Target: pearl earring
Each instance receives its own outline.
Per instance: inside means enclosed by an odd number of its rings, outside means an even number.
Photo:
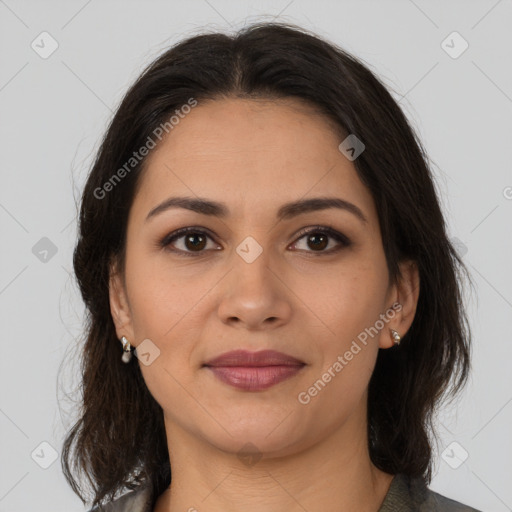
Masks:
[[[131,362],[130,361],[132,357],[132,353],[131,350],[132,348],[129,342],[125,336],[122,336],[120,340],[122,342],[123,346],[123,350],[122,361],[125,363]]]
[[[394,340],[394,342],[396,345],[400,345],[400,342],[401,338],[398,332],[392,329],[390,329],[392,335]]]

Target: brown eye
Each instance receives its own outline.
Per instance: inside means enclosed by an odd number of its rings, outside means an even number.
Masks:
[[[176,231],[163,238],[158,244],[160,247],[170,251],[179,255],[190,256],[198,256],[207,252],[208,246],[208,241],[212,242],[211,250],[219,250],[219,246],[215,244],[211,235],[202,229],[192,227],[188,227]],[[306,229],[301,232],[298,240],[291,246],[295,249],[301,240],[305,239],[305,248],[297,247],[300,251],[320,254],[330,254],[340,250],[351,245],[351,241],[343,234],[327,226],[314,226],[316,227]]]
[[[328,244],[328,236],[322,233],[315,233],[307,235],[307,242],[310,248],[317,250],[323,250]]]
[[[206,238],[203,234],[197,233],[191,233],[184,236],[184,243],[186,248],[193,251],[199,250],[203,249],[206,245]]]
[[[213,240],[209,234],[202,230],[195,228],[183,228],[164,237],[164,239],[159,242],[160,247],[164,248],[173,252],[180,253],[187,255],[199,254],[205,252],[209,238],[213,243]],[[214,248],[218,247],[214,243]]]
[[[301,235],[297,242],[292,245],[296,248],[300,240],[304,239],[306,248],[298,248],[307,252],[314,252],[322,254],[328,254],[335,252],[351,245],[351,241],[346,236],[330,227],[317,226],[303,231],[298,235]],[[326,250],[332,240],[335,241],[334,246]]]

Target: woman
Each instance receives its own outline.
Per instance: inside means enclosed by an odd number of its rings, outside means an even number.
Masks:
[[[65,440],[62,461],[67,481],[85,503],[78,475],[84,473],[93,487],[93,508],[120,511],[321,511],[476,510],[431,491],[433,418],[442,396],[462,390],[470,368],[470,332],[461,301],[462,263],[449,240],[424,151],[405,117],[383,85],[364,65],[341,49],[295,26],[263,23],[251,26],[232,37],[222,34],[196,35],[170,49],[149,66],[127,93],[107,131],[83,193],[74,266],[83,298],[90,314],[82,360],[83,402],[81,416]]]

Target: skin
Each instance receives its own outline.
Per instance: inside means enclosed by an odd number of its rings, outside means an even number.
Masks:
[[[413,320],[419,295],[418,268],[411,262],[402,262],[400,282],[390,284],[374,200],[357,175],[354,165],[337,149],[342,140],[329,121],[299,100],[258,101],[232,98],[198,104],[150,154],[129,215],[125,271],[123,275],[112,268],[110,287],[111,310],[118,336],[126,336],[134,347],[148,338],[161,352],[148,367],[137,359],[130,364],[139,364],[148,389],[163,408],[172,472],[172,486],[157,499],[156,512],[199,511],[344,511],[377,512],[394,476],[378,470],[370,460],[367,443],[367,389],[379,350],[394,346],[389,327],[405,335]],[[242,391],[220,381],[202,364],[219,354],[239,348],[255,351],[274,348],[307,363],[297,375],[263,391]],[[372,325],[397,301],[403,306],[351,361],[306,405],[298,401],[299,392],[307,391],[350,347],[357,335]],[[276,212],[284,202],[323,196],[343,198],[359,207],[368,221],[364,223],[349,211],[331,208],[277,221]],[[222,219],[176,207],[146,220],[149,211],[170,196],[196,196],[225,203],[231,214]],[[198,251],[183,237],[173,242],[173,247],[192,254],[189,258],[159,247],[157,242],[173,231],[188,226],[206,229],[213,234]],[[352,240],[347,248],[332,238],[320,249],[305,236],[298,237],[299,230],[313,225],[329,225]],[[249,264],[235,250],[250,235],[262,247],[262,254]],[[240,458],[237,453],[249,442],[259,454],[252,464]],[[327,254],[335,246],[341,250]]]

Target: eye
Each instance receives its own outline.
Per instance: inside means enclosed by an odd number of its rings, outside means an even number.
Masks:
[[[194,227],[187,227],[178,230],[164,237],[158,244],[160,247],[180,255],[191,256],[199,255],[208,249],[208,239],[213,242],[212,237],[206,230]],[[340,250],[351,245],[351,241],[343,234],[328,226],[315,226],[306,228],[299,233],[299,239],[289,247],[296,248],[300,240],[305,239],[308,246],[313,250],[303,249],[298,249],[307,252],[314,252],[322,254],[329,254]],[[325,250],[329,245],[329,239],[334,240],[338,245]],[[213,250],[219,250],[218,245],[214,244]]]
[[[313,227],[306,228],[299,233],[299,241],[305,238],[306,247],[312,248],[312,250],[304,249],[308,252],[316,252],[325,254],[329,254],[340,250],[351,245],[351,241],[346,236],[330,227],[326,226],[315,226]],[[338,245],[325,250],[329,245],[329,239],[333,239]],[[297,246],[298,242],[294,242],[293,247]]]
[[[178,230],[164,237],[159,243],[160,247],[165,248],[170,251],[183,254],[188,256],[192,256],[196,253],[200,254],[207,246],[207,240],[209,239],[213,241],[211,236],[204,230],[192,227],[186,227]],[[177,247],[173,246],[175,241],[180,241],[182,238],[181,247]]]

